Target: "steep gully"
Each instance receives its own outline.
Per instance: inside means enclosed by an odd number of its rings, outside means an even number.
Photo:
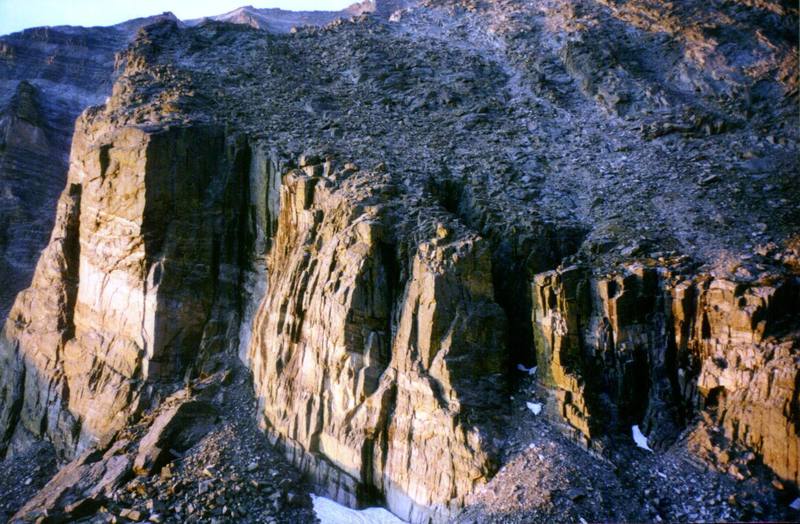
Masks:
[[[252,370],[260,424],[293,462],[334,498],[351,505],[378,499],[399,516],[414,521],[447,519],[496,471],[497,440],[509,418],[505,400],[514,387],[511,370],[520,362],[538,365],[541,380],[552,392],[551,406],[568,431],[591,447],[603,448],[604,437],[639,423],[656,445],[668,445],[700,413],[707,414],[728,442],[704,446],[710,461],[736,469],[736,458],[717,456],[750,450],[787,485],[798,483],[798,358],[796,313],[800,304],[795,245],[772,253],[773,271],[754,282],[694,274],[679,258],[630,264],[612,271],[594,270],[570,257],[583,241],[583,230],[543,223],[531,237],[506,236],[484,217],[486,209],[471,185],[445,179],[430,182],[422,197],[408,193],[389,165],[368,170],[322,154],[287,159],[262,141],[212,125],[120,125],[108,121],[102,109],[90,109],[77,123],[67,187],[61,196],[51,241],[39,260],[32,285],[18,296],[0,341],[0,425],[4,452],[13,457],[37,438],[47,437],[65,458],[78,457],[75,467],[91,466],[105,483],[78,501],[73,494],[50,503],[67,517],[147,465],[149,438],[121,447],[112,437],[179,389],[175,378],[205,376],[228,366],[234,353]],[[70,494],[76,480],[65,474],[53,480]]]

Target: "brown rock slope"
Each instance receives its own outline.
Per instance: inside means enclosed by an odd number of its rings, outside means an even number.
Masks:
[[[548,422],[579,438],[601,456],[630,448],[630,425],[639,425],[663,458],[679,449],[762,487],[774,478],[788,497],[798,482],[798,225],[797,118],[796,10],[783,4],[693,3],[684,6],[584,1],[434,2],[396,12],[389,20],[368,16],[281,36],[212,21],[186,30],[169,21],[147,27],[122,58],[124,66],[108,104],[85,111],[76,128],[68,180],[49,245],[40,259],[32,286],[18,296],[0,341],[0,445],[13,456],[35,438],[47,438],[67,458],[108,447],[112,437],[183,386],[184,380],[229,366],[235,354],[252,370],[260,424],[291,461],[332,497],[352,505],[377,501],[412,522],[449,520],[509,461],[512,437],[523,425],[509,397],[523,394],[515,366],[538,364]],[[649,515],[636,510],[581,514],[586,519]],[[772,505],[766,517],[786,518],[784,499]]]

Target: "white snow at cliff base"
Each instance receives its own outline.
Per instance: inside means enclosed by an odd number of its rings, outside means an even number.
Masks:
[[[323,524],[405,524],[404,522],[387,510],[383,508],[369,508],[362,510],[357,510],[351,509],[337,503],[332,500],[311,494],[313,505],[316,515]]]

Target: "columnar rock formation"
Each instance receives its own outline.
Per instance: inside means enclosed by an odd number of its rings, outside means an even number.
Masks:
[[[36,437],[51,440],[64,458],[82,457],[60,478],[86,497],[102,492],[73,481],[80,471],[118,471],[114,436],[160,405],[163,414],[124,463],[125,473],[152,474],[161,468],[177,390],[239,359],[251,369],[260,425],[287,457],[329,495],[351,505],[377,501],[413,523],[450,519],[496,471],[512,419],[507,400],[516,393],[515,366],[538,364],[540,383],[553,393],[545,413],[599,452],[638,424],[660,451],[703,422],[719,428],[729,447],[705,449],[707,459],[724,467],[721,451],[749,450],[790,487],[798,482],[800,347],[797,217],[791,198],[798,193],[796,129],[783,126],[784,117],[795,114],[797,69],[785,60],[794,43],[781,30],[783,22],[753,6],[701,7],[678,13],[639,2],[541,2],[537,11],[522,2],[430,2],[386,15],[387,5],[377,4],[379,14],[278,35],[209,20],[190,29],[168,20],[146,27],[119,61],[119,76],[107,104],[86,110],[77,122],[67,183],[58,204],[55,226],[29,288],[18,295],[0,339],[0,451],[14,457]],[[14,124],[35,132],[34,91],[21,85]],[[643,67],[646,60],[664,50],[676,60],[666,76]],[[727,30],[711,36],[696,28],[716,12]],[[584,42],[592,36],[613,50],[612,58]],[[761,58],[732,56],[741,45]],[[744,197],[754,187],[767,196]]]
[[[587,438],[603,435],[611,428],[622,429],[642,423],[652,442],[672,442],[687,421],[700,410],[708,410],[730,439],[759,452],[766,463],[785,481],[797,483],[800,406],[797,402],[797,385],[800,375],[795,318],[800,304],[800,288],[796,277],[784,274],[763,275],[759,282],[739,282],[706,276],[690,277],[672,275],[664,269],[639,265],[623,269],[619,276],[593,277],[589,271],[575,267],[537,275],[533,284],[534,307],[533,316],[538,361],[544,382],[553,388],[562,417]]]
[[[71,27],[35,28],[0,37],[0,192],[0,318],[5,319],[17,293],[29,285],[40,252],[46,245],[53,223],[57,198],[64,185],[69,164],[70,143],[76,119],[87,106],[100,103],[110,94],[114,79],[115,53],[124,49],[140,28],[163,17],[173,17],[166,15],[133,20],[112,27],[94,28]]]
[[[455,224],[438,224],[435,232],[425,227],[411,234],[393,226],[400,223],[396,202],[398,191],[388,174],[352,172],[329,173],[330,166],[306,165],[284,177],[277,232],[268,262],[268,290],[253,321],[248,361],[253,367],[257,393],[266,429],[283,443],[294,460],[350,505],[375,493],[385,496],[390,509],[404,518],[423,521],[431,513],[445,515],[493,472],[485,447],[492,446],[485,427],[486,413],[502,409],[505,315],[494,299],[488,243]]]
[[[238,209],[232,188],[241,184],[247,160],[226,151],[224,135],[212,127],[153,129],[131,126],[112,127],[95,112],[87,112],[77,126],[67,187],[60,200],[54,233],[39,262],[32,286],[20,294],[9,316],[2,343],[4,384],[3,425],[6,429],[3,446],[21,444],[31,435],[49,437],[66,456],[79,452],[103,436],[123,427],[145,393],[163,381],[172,382],[186,371],[206,345],[214,344],[217,328],[211,317],[214,300],[223,308],[237,281],[238,244],[222,241],[232,231],[237,231]]]

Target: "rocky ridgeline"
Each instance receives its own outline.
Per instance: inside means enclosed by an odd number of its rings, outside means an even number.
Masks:
[[[594,456],[559,440],[558,453],[573,453],[600,482],[619,482],[589,457],[631,454],[632,442],[619,438],[637,424],[650,439],[655,467],[669,469],[678,449],[710,466],[747,485],[761,500],[756,516],[784,519],[798,480],[798,349],[797,129],[785,119],[796,118],[797,70],[788,57],[797,50],[796,10],[778,3],[658,6],[643,2],[430,2],[423,6],[403,5],[387,17],[367,15],[281,36],[211,20],[187,29],[169,20],[146,27],[120,59],[121,70],[108,103],[86,110],[77,122],[66,187],[60,197],[54,228],[29,287],[18,295],[0,340],[0,449],[13,460],[43,438],[69,463],[15,517],[26,521],[49,514],[65,519],[243,519],[248,507],[227,500],[226,481],[200,487],[203,435],[225,425],[236,356],[251,370],[258,424],[286,458],[327,495],[349,505],[379,503],[412,522],[541,517],[542,513],[479,494],[520,469],[511,452],[526,436],[512,397],[540,393],[548,423],[591,448]],[[635,479],[613,487],[614,510],[599,506],[569,518],[693,518],[675,502],[636,505]],[[309,518],[306,497],[266,487],[256,478],[252,493],[234,479],[230,489],[295,509],[282,518]],[[541,393],[521,383],[516,365],[537,365]],[[545,458],[549,430],[538,430],[531,448]],[[171,481],[172,468],[183,468],[188,479]],[[198,494],[179,498],[184,485],[197,486]],[[593,496],[569,494],[567,505]],[[710,515],[746,518],[745,511]],[[548,504],[550,492],[529,497]]]

